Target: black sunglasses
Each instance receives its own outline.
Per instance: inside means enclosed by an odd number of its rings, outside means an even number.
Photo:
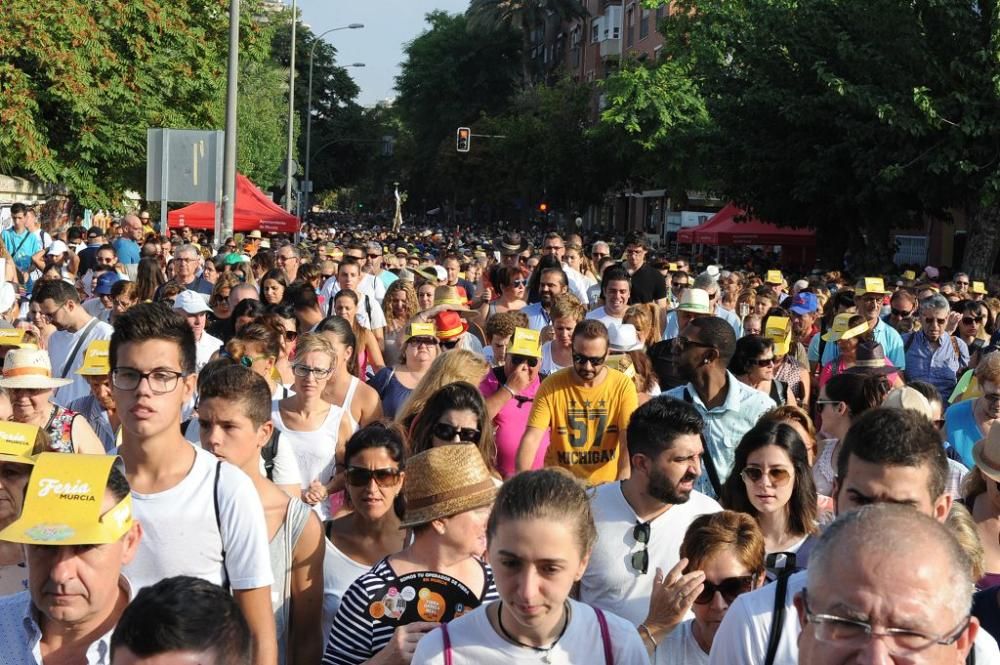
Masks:
[[[368,486],[373,478],[379,487],[392,487],[398,484],[400,480],[400,469],[396,468],[385,468],[371,469],[364,467],[349,466],[346,471],[346,479],[348,484],[355,487],[364,487]]]
[[[902,319],[906,318],[910,318],[914,313],[912,310],[908,311],[904,310],[900,310],[895,308],[891,308],[891,313],[892,315]]]
[[[604,364],[607,356],[598,356],[594,357],[588,356],[574,352],[572,355],[573,362],[576,364],[583,365],[589,363],[596,368]]]
[[[754,362],[757,366],[763,368],[773,366],[775,365],[775,360],[774,356],[769,358],[762,359],[758,359]]]
[[[457,428],[449,424],[439,422],[434,425],[431,431],[432,435],[444,441],[452,441],[457,435],[461,442],[470,443],[478,443],[481,436],[481,430],[470,428]]]
[[[691,340],[682,336],[675,337],[675,348],[680,352],[685,351],[688,347],[711,348],[715,349],[715,345],[700,342],[695,340]]]
[[[455,339],[457,340],[443,341],[440,342],[441,347],[448,349],[453,349],[459,344],[459,340]]]
[[[535,368],[538,364],[538,359],[534,357],[530,356],[520,355],[512,355],[511,358],[512,363],[515,367],[525,362],[530,368]]]
[[[727,603],[730,604],[740,595],[748,592],[752,590],[754,578],[752,575],[727,578],[715,585],[707,580],[703,582],[704,587],[701,593],[694,599],[694,603],[699,604],[709,604],[717,591],[721,594]]]
[[[631,567],[642,574],[648,573],[649,561],[648,545],[650,538],[651,530],[651,526],[649,522],[638,523],[633,529],[632,534],[634,540],[644,547],[631,555]]]

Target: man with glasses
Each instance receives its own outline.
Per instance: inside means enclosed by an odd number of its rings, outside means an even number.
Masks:
[[[959,272],[954,274],[953,282],[955,290],[955,293],[959,294],[962,298],[967,298],[969,295],[970,283],[970,279],[969,275],[963,272]]]
[[[705,577],[700,571],[682,575],[683,568],[678,566],[680,546],[690,522],[700,515],[721,511],[721,505],[693,488],[701,469],[703,419],[694,407],[676,399],[651,399],[632,414],[627,430],[631,460],[631,476],[619,483],[605,483],[594,491],[591,503],[598,536],[587,568],[580,582],[580,600],[625,618],[640,628],[640,634],[659,642],[667,634],[666,618],[651,615],[650,598],[655,584],[695,590]]]
[[[776,406],[770,397],[738,380],[727,368],[736,348],[736,337],[730,325],[719,317],[711,316],[692,320],[675,340],[674,349],[678,373],[688,383],[668,391],[666,395],[693,405],[705,420],[704,437],[705,450],[703,463],[707,470],[699,479],[697,489],[715,498],[731,472],[736,448],[743,437],[756,423],[760,416]]]
[[[879,278],[866,277],[858,281],[854,292],[857,312],[865,317],[874,340],[882,345],[885,354],[895,367],[901,370],[906,370],[906,354],[900,334],[880,318],[884,299],[888,292],[884,286],[884,280]],[[810,362],[820,361],[820,366],[825,365],[839,357],[839,346],[835,344],[825,344],[822,359],[817,359],[810,348]]]
[[[607,326],[596,320],[583,320],[574,328],[572,342],[572,367],[557,372],[546,379],[536,394],[526,429],[520,443],[516,460],[516,471],[530,470],[533,466],[546,430],[550,432],[550,444],[545,454],[545,466],[559,466],[593,485],[613,481],[628,475],[629,461],[627,456],[626,429],[630,417],[638,405],[635,384],[618,370],[608,368],[606,364],[609,347]]]
[[[93,341],[110,339],[113,331],[112,326],[92,316],[81,304],[79,293],[74,287],[62,280],[43,280],[37,284],[32,296],[32,302],[57,330],[48,339],[48,350],[54,377],[71,379],[72,383],[58,389],[52,398],[55,403],[66,406],[75,400],[90,394],[89,383],[76,371],[82,366],[86,350]]]
[[[864,507],[840,518],[824,531],[811,555],[806,587],[795,597],[795,607],[802,631],[799,641],[799,664],[820,665],[849,662],[918,662],[930,665],[964,663],[980,631],[979,620],[970,615],[973,587],[971,559],[947,527],[905,506],[883,504]]]
[[[921,326],[920,330],[906,335],[903,344],[906,361],[906,369],[905,374],[907,382],[916,381],[926,381],[938,390],[943,400],[948,401],[960,375],[968,365],[970,356],[966,343],[955,335],[949,334],[946,330],[950,313],[950,306],[946,299],[940,295],[936,294],[920,303],[919,309]]]
[[[912,330],[918,310],[918,301],[916,297],[909,289],[896,289],[890,299],[890,314],[882,319],[901,334]],[[930,292],[927,297],[935,293]]]
[[[597,241],[592,245],[591,256],[595,268],[599,265],[600,261],[610,256],[610,247],[608,243],[604,241]]]
[[[687,272],[676,270],[670,273],[665,279],[669,282],[670,290],[669,300],[675,305],[680,302],[682,292],[691,287],[691,279]]]
[[[301,254],[298,248],[291,244],[287,244],[278,250],[275,257],[277,267],[285,273],[287,281],[290,284],[295,281],[301,264]]]
[[[174,279],[184,290],[190,290],[207,295],[211,295],[213,291],[213,285],[198,274],[203,260],[197,248],[191,244],[182,244],[174,250],[172,263],[174,271]]]
[[[633,233],[626,239],[625,258],[625,266],[631,277],[631,291],[630,304],[655,302],[661,308],[666,307],[667,301],[666,285],[662,276],[646,259],[648,252],[648,243],[644,235],[639,233]]]
[[[516,457],[521,438],[526,428],[534,399],[543,378],[540,374],[542,352],[538,330],[518,327],[513,330],[512,341],[502,366],[493,368],[480,383],[480,391],[485,399],[486,408],[494,426],[494,436],[497,448],[496,467],[504,478],[512,476],[516,471]],[[543,465],[545,451],[550,443],[547,430],[543,435],[532,468],[539,468]]]
[[[193,332],[183,316],[161,303],[140,303],[118,317],[110,348],[112,388],[122,421],[122,455],[131,487],[136,519],[144,526],[144,536],[134,559],[124,572],[137,590],[169,577],[185,574],[230,587],[254,635],[254,662],[271,665],[278,662],[274,618],[270,597],[273,578],[270,562],[266,520],[252,481],[241,470],[184,441],[180,428],[182,407],[195,393],[196,346]]]
[[[732,328],[737,338],[743,337],[743,328],[741,319],[737,314],[720,306],[720,290],[716,278],[708,272],[703,272],[695,278],[692,288],[702,290],[708,295],[709,305],[709,313],[714,316],[725,320]],[[668,313],[664,322],[663,339],[669,339],[677,337],[680,333],[681,328],[676,310]]]

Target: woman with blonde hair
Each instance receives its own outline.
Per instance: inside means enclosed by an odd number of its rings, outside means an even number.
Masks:
[[[639,339],[647,349],[661,340],[661,332],[662,326],[659,321],[658,308],[654,303],[635,304],[628,307],[623,318],[623,322],[635,326]]]
[[[387,288],[383,301],[383,311],[387,325],[384,332],[384,346],[383,357],[387,366],[395,364],[399,359],[402,342],[401,335],[410,320],[417,315],[420,310],[418,304],[416,290],[413,283],[406,280],[400,279],[395,281]]]
[[[397,414],[396,419],[408,432],[414,419],[425,407],[431,396],[444,386],[457,381],[463,381],[478,387],[490,368],[488,364],[481,355],[462,349],[456,349],[442,354],[435,359],[424,376],[411,393]]]
[[[231,309],[229,301],[229,297],[231,290],[240,283],[238,277],[232,273],[225,272],[218,275],[214,284],[212,292],[208,303],[211,308],[216,319],[227,319],[231,313]]]

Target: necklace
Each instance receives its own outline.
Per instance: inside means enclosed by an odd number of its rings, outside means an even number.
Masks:
[[[568,629],[568,625],[570,618],[570,610],[568,602],[564,602],[564,623],[562,628],[555,640],[548,647],[541,647],[525,644],[513,637],[505,628],[502,622],[502,601],[499,601],[497,615],[498,626],[501,632],[506,639],[516,645],[543,654],[542,658],[542,662],[547,663],[551,663],[551,651],[556,646]]]

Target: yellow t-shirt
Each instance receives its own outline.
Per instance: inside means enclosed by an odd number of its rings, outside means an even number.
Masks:
[[[566,368],[551,375],[543,381],[535,397],[527,426],[550,430],[550,443],[545,456],[545,466],[560,466],[593,485],[614,481],[617,477],[620,433],[625,431],[632,413],[637,407],[637,393],[633,382],[619,371],[609,368],[603,382],[589,389],[577,383],[571,368]]]

